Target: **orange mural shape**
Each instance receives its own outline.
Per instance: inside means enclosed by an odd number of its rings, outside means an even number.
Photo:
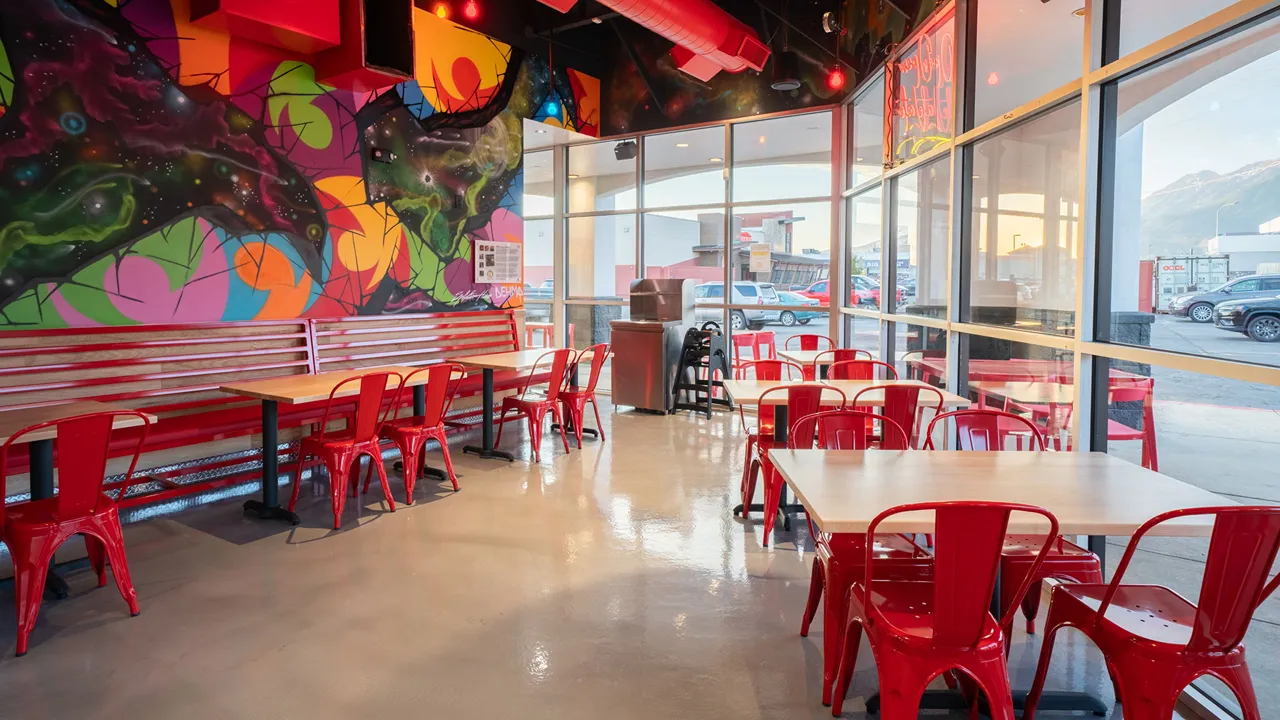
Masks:
[[[454,113],[482,109],[497,95],[507,69],[511,50],[509,46],[469,29],[439,18],[427,11],[415,8],[413,16],[415,29],[415,76],[426,101],[438,112]]]
[[[254,318],[260,320],[292,319],[302,315],[312,291],[312,281],[309,274],[297,268],[283,252],[266,242],[246,242],[236,251],[234,259],[236,274],[245,284],[256,290],[268,292],[268,298]],[[298,273],[303,276],[299,282]]]

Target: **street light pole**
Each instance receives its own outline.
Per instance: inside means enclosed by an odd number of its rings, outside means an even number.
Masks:
[[[1231,206],[1238,205],[1238,200],[1221,205],[1215,212],[1215,238],[1220,237],[1220,215],[1223,209]]]

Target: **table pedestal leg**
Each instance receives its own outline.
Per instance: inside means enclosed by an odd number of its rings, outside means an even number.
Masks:
[[[244,511],[265,520],[283,520],[293,525],[301,524],[298,515],[280,506],[278,500],[278,405],[276,401],[264,400],[262,406],[263,427],[262,486],[262,500],[247,500],[243,506]],[[300,482],[300,476],[293,481]]]
[[[53,474],[53,441],[49,439],[28,443],[31,500],[41,500],[54,497],[55,493]],[[46,578],[45,592],[59,599],[65,599],[69,594],[69,586],[63,578],[54,571],[54,563],[51,559]]]
[[[515,458],[511,454],[494,448],[493,430],[494,422],[494,370],[486,367],[483,371],[483,404],[482,443],[481,447],[471,446],[463,446],[464,453],[471,453],[483,458],[491,458],[504,459],[512,463]]]
[[[745,512],[773,512],[778,513],[778,521],[774,528],[789,532],[792,528],[791,516],[805,511],[803,504],[787,504],[787,489],[784,483],[779,496],[779,503],[777,507],[766,510],[763,504],[737,505],[732,511],[734,516],[745,516]],[[776,447],[785,448],[788,442],[787,435],[788,413],[786,405],[779,405],[774,407],[774,441]],[[767,548],[767,539],[764,544]]]

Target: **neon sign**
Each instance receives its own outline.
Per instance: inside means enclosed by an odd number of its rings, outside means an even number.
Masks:
[[[885,96],[891,122],[891,142],[886,146],[893,148],[890,162],[901,162],[924,153],[954,137],[953,115],[954,97],[955,43],[953,13],[949,13],[932,28],[921,35],[893,64],[890,89]]]

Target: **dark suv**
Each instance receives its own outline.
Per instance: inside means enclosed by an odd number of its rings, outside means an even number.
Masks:
[[[1270,298],[1280,294],[1280,275],[1253,275],[1236,279],[1208,292],[1177,295],[1170,299],[1168,310],[1172,315],[1191,318],[1194,322],[1207,323],[1214,320],[1214,308],[1223,301],[1265,297]]]
[[[1254,340],[1261,342],[1273,342],[1280,341],[1280,296],[1263,297],[1225,301],[1218,304],[1214,310],[1215,326],[1221,329],[1244,333]]]

